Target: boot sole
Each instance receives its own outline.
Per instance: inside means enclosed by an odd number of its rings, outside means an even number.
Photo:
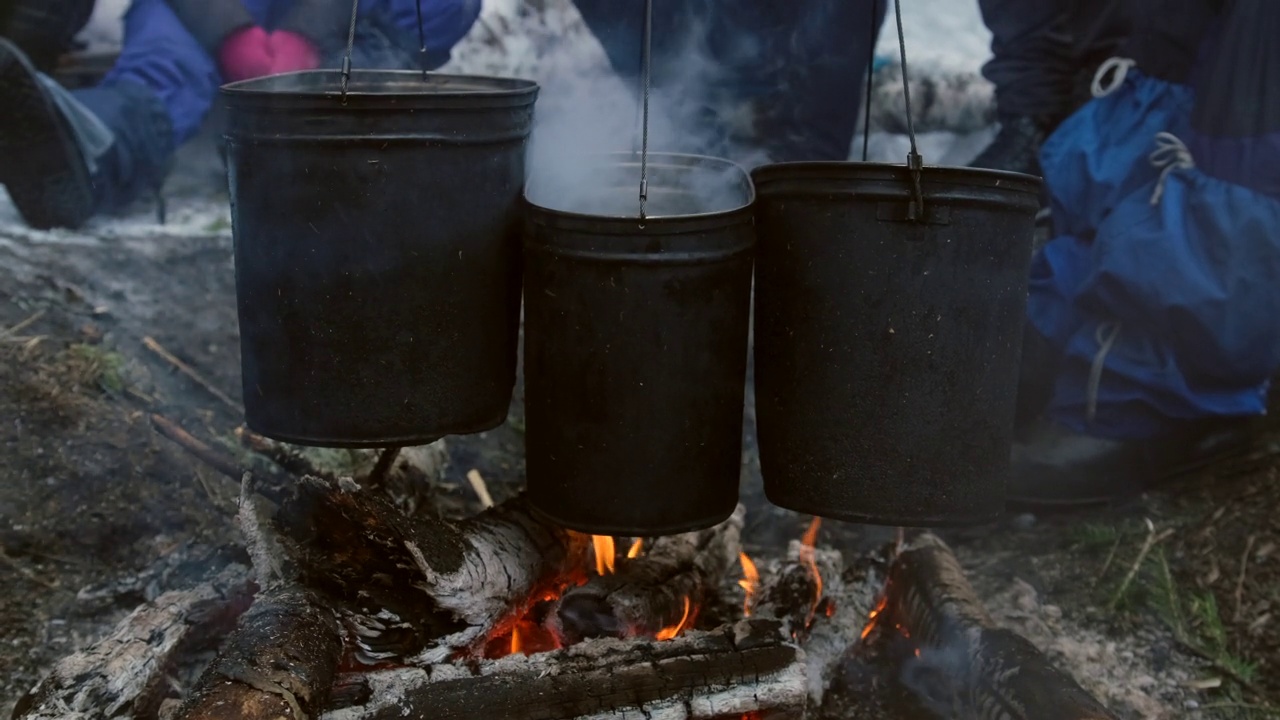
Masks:
[[[0,133],[0,185],[4,185],[24,220],[33,228],[79,227],[93,214],[94,202],[92,183],[77,145],[66,122],[42,86],[34,68],[18,49],[7,41],[0,39]]]
[[[1178,462],[1161,470],[1147,482],[1129,487],[1117,487],[1116,492],[1103,496],[1089,496],[1073,498],[1058,498],[1048,499],[1029,497],[1007,497],[1006,510],[1014,512],[1042,511],[1051,512],[1064,512],[1101,507],[1135,497],[1162,484],[1182,478],[1228,460],[1245,456],[1260,449],[1256,437],[1242,437],[1234,440],[1227,440],[1223,444],[1193,458]]]

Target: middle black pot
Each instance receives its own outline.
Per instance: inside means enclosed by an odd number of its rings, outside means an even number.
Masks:
[[[588,533],[627,536],[670,534],[712,526],[731,515],[738,498],[754,240],[751,210],[754,194],[748,173],[732,163],[707,157],[650,154],[648,218],[638,219],[639,164],[633,155],[613,156],[569,184],[534,179],[527,192],[529,223],[525,241],[525,390],[528,497],[536,510],[565,527]]]

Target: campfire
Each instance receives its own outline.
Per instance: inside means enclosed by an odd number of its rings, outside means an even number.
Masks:
[[[706,530],[656,538],[590,537],[540,520],[520,495],[457,522],[445,522],[428,506],[408,512],[385,487],[312,472],[299,478],[283,472],[243,476],[239,518],[250,562],[219,567],[199,587],[165,594],[126,617],[109,637],[66,660],[18,706],[18,718],[71,717],[77,712],[139,718],[327,718],[331,720],[398,718],[596,718],[630,716],[695,720],[815,717],[842,663],[888,661],[919,686],[928,708],[1022,708],[987,717],[1079,720],[1111,716],[1022,639],[993,627],[946,545],[930,534],[901,539],[873,557],[847,559],[821,542],[821,521],[815,518],[785,549],[750,557],[740,541],[747,510],[741,505],[727,521]],[[175,428],[161,424],[165,432],[230,475],[236,463]],[[174,682],[178,668],[195,666],[190,687]],[[270,449],[271,442],[242,432],[246,446]],[[219,647],[211,663],[201,650]]]

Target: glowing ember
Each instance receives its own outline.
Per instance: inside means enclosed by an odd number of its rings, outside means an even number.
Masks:
[[[870,611],[869,616],[869,620],[861,633],[860,640],[865,641],[873,631],[877,625],[877,619],[883,612],[887,606],[888,599],[887,594],[881,597],[875,608]]]
[[[633,559],[639,556],[643,548],[643,538],[637,538],[630,547],[626,556],[629,559]]]
[[[744,552],[740,552],[740,561],[743,572],[743,578],[737,582],[745,592],[743,611],[744,617],[750,617],[753,598],[759,583],[759,573],[753,561]]]
[[[663,641],[673,639],[683,631],[690,617],[691,605],[690,598],[686,596],[683,600],[684,609],[682,618],[678,624],[670,627],[664,628],[657,633],[656,640]]]
[[[593,535],[592,539],[597,572],[601,576],[614,573],[615,569],[616,550],[613,537]]]
[[[802,537],[802,546],[800,554],[800,561],[807,567],[815,585],[815,594],[805,622],[806,627],[811,626],[815,615],[823,597],[823,580],[816,563],[815,550],[817,538],[821,525],[821,517],[815,517]]]

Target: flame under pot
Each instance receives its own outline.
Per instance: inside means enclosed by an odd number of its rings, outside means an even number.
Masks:
[[[569,528],[601,535],[660,535],[709,527],[729,517],[737,504],[753,259],[752,188],[748,174],[733,163],[706,157],[650,154],[647,219],[638,219],[639,164],[630,154],[612,157],[568,183],[535,176],[528,189],[529,222],[525,243],[525,385],[528,494],[538,512]]]
[[[515,380],[520,294],[519,202],[537,84],[525,81],[424,74],[410,71],[355,71],[344,100],[338,72],[325,70],[268,77],[227,85],[221,94],[228,111],[227,152],[232,208],[244,397],[248,426],[268,437],[305,445],[348,447],[424,444],[444,435],[483,431],[504,421]]]
[[[913,526],[959,525],[990,520],[1003,511],[1011,447],[1016,390],[1039,181],[1033,177],[993,171],[928,167],[922,172],[923,221],[907,220],[912,183],[904,166],[854,163],[795,163],[756,169],[758,254],[754,319],[755,379],[759,445],[767,498],[784,508],[856,522]]]

